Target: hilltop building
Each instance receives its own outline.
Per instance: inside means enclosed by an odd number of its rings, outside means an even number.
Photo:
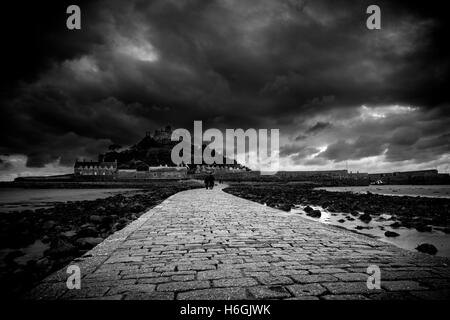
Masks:
[[[159,143],[170,143],[171,141],[172,129],[170,125],[168,125],[164,128],[158,129],[155,130],[153,136],[150,132],[146,132],[146,136],[152,138]]]

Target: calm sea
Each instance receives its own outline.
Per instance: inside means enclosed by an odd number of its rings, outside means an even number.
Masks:
[[[104,198],[120,193],[137,190],[137,189],[122,188],[112,189],[31,189],[9,188],[0,188],[0,212],[18,211],[28,209],[33,210],[39,208],[51,207],[56,202],[92,200]]]
[[[366,193],[368,191],[375,194],[389,195],[396,196],[404,196],[402,195],[411,196],[436,197],[443,198],[450,198],[450,185],[371,185],[369,186],[347,187],[321,187],[316,189],[331,191],[332,192],[343,192]]]

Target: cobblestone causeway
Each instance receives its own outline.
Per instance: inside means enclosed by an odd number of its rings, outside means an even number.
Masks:
[[[450,295],[450,275],[449,260],[403,250],[377,240],[342,229],[308,220],[298,215],[281,211],[225,193],[219,188],[212,190],[199,189],[184,191],[174,195],[146,213],[122,230],[116,233],[82,257],[71,263],[80,266],[82,275],[80,290],[68,290],[66,286],[67,273],[65,268],[48,277],[24,298],[33,299],[298,299],[302,300],[325,299],[448,299]],[[381,289],[368,290],[366,283],[368,276],[366,270],[369,265],[378,265],[381,270]]]

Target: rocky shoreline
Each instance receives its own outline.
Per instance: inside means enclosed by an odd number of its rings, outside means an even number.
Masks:
[[[61,203],[55,204],[52,208],[6,213],[0,215],[0,249],[3,257],[0,269],[0,283],[4,292],[10,298],[21,294],[37,282],[53,272],[63,267],[75,258],[81,256],[116,231],[120,230],[143,214],[149,209],[157,205],[170,196],[184,190],[201,187],[201,184],[193,181],[169,182],[146,185],[145,189],[127,192],[102,199]],[[35,257],[27,258],[27,250],[31,247],[39,248],[42,254],[35,254]]]
[[[365,194],[359,194],[347,192],[331,192],[323,190],[313,190],[319,185],[304,183],[260,183],[254,184],[243,183],[239,184],[233,184],[224,189],[225,192],[281,210],[288,211],[298,206],[302,206],[307,216],[320,219],[321,210],[315,210],[309,206],[317,206],[333,213],[337,212],[346,214],[345,220],[359,220],[367,223],[374,219],[380,220],[387,216],[393,222],[389,225],[393,230],[401,227],[413,228],[420,232],[430,232],[435,229],[450,234],[450,199],[402,196],[390,196],[373,194],[369,192]],[[435,254],[435,249],[427,246],[418,246],[417,251]],[[392,231],[386,231],[384,235],[388,237],[394,237],[399,235]]]

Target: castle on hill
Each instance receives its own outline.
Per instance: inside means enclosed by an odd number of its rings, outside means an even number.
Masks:
[[[171,152],[173,147],[177,142],[171,140],[172,131],[172,126],[168,125],[163,128],[154,130],[153,134],[149,131],[147,131],[144,138],[136,144],[128,148],[115,148],[110,148],[108,152],[99,154],[98,161],[93,161],[77,160],[74,165],[74,176],[79,179],[86,180],[114,180],[155,179],[182,179],[187,178],[187,173],[196,174],[202,174],[211,172],[218,173],[236,173],[250,171],[249,169],[235,161],[233,164],[227,164],[211,165],[203,164],[181,165],[176,166],[171,159]]]
[[[150,137],[154,140],[159,143],[170,143],[171,141],[171,136],[173,131],[170,125],[168,125],[164,128],[159,129],[155,129],[153,136],[150,131],[147,131],[146,133],[146,137]]]

